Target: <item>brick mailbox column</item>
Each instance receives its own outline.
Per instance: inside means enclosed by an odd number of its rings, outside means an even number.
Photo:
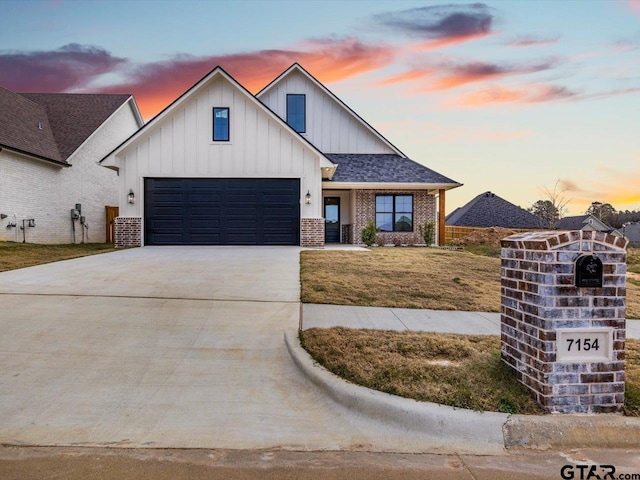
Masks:
[[[624,400],[624,364],[626,297],[626,240],[599,232],[577,231],[531,232],[514,235],[502,240],[501,297],[501,352],[503,361],[513,368],[520,382],[532,391],[540,405],[549,413],[617,413],[622,411]]]

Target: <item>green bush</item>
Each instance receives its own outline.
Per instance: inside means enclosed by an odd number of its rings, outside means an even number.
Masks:
[[[425,243],[427,246],[432,245],[434,240],[435,226],[433,222],[429,222],[422,225],[420,225],[420,231]]]
[[[369,221],[365,227],[362,232],[362,240],[367,247],[371,247],[376,241],[377,234],[379,230],[377,226],[372,222],[374,221]]]

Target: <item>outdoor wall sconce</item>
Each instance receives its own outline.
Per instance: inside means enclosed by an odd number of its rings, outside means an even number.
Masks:
[[[305,196],[305,204],[309,205],[310,203],[311,205],[311,197],[309,189],[307,193]]]
[[[135,195],[132,189],[130,189],[127,197],[129,205],[130,204],[134,204],[135,202]]]

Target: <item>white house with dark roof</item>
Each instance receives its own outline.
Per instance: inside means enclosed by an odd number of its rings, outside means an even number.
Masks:
[[[361,232],[369,220],[375,222],[389,240],[409,244],[423,243],[419,228],[427,223],[444,223],[445,191],[461,185],[411,160],[298,64],[294,64],[254,96],[219,66],[214,69],[104,159],[101,164],[120,171],[120,217],[117,221],[116,244],[122,246],[192,244],[222,245],[235,244],[322,246],[326,243],[361,243]],[[441,217],[436,219],[436,195],[439,195]]]
[[[606,233],[610,233],[619,237],[623,237],[622,233],[590,214],[583,215],[563,217],[558,223],[555,230],[573,230],[594,231],[598,231]]]
[[[117,206],[117,175],[98,163],[105,155],[144,124],[132,95],[15,93],[0,87],[0,241],[40,243],[104,242],[106,237],[106,206]],[[80,205],[80,213],[72,220],[71,210]]]

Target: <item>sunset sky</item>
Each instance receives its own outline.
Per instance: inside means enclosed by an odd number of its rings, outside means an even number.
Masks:
[[[0,86],[19,92],[101,92],[134,94],[142,113],[148,120],[217,65],[223,67],[254,94],[296,60],[411,158],[465,185],[447,196],[447,212],[488,190],[525,208],[544,196],[543,190],[560,181],[572,214],[581,214],[593,200],[612,203],[617,209],[640,209],[640,0],[488,1],[484,3],[399,0],[355,1],[308,0],[202,1],[58,1],[0,0]]]

